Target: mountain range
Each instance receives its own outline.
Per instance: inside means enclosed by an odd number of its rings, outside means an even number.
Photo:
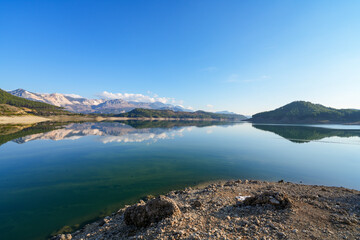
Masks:
[[[189,111],[181,106],[177,106],[160,102],[146,102],[126,101],[123,99],[89,99],[74,95],[56,93],[50,94],[33,93],[22,89],[7,92],[0,89],[0,112],[2,115],[31,113],[37,115],[43,115],[47,116],[60,114],[65,115],[80,113],[86,113],[111,114],[118,117],[139,118],[165,118],[188,119],[214,119],[230,121],[239,121],[247,119],[247,117],[226,111],[216,113],[200,111]],[[256,123],[295,124],[322,124],[326,123],[341,124],[360,124],[360,110],[350,109],[338,109],[327,107],[322,105],[304,101],[295,101],[274,110],[255,114],[248,121]]]
[[[177,112],[182,111],[191,111],[182,107],[169,104],[165,104],[161,102],[144,102],[126,101],[122,99],[89,99],[67,94],[54,93],[50,94],[46,93],[35,93],[22,89],[17,89],[12,91],[7,91],[12,95],[34,101],[50,104],[56,106],[61,107],[71,112],[82,113],[92,113],[113,114],[117,114],[121,113],[128,112],[136,108],[150,109],[165,110],[172,110]]]

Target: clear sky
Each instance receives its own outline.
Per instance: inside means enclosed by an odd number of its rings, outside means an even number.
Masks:
[[[295,100],[307,100],[329,106],[360,109],[360,0],[334,1],[329,0],[279,1],[258,0],[238,1],[211,1],[207,0],[175,1],[109,1],[72,0],[36,1],[0,0],[0,88],[7,90],[19,88],[41,93],[70,93],[93,98],[99,95],[133,93],[172,99],[178,103],[198,109],[211,110],[227,110],[245,114],[250,114],[275,108]]]

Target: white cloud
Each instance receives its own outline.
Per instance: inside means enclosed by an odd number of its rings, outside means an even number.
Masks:
[[[105,91],[102,92],[102,93],[97,96],[108,99],[122,99],[126,101],[143,102],[152,102],[150,103],[156,102],[160,102],[165,104],[168,103],[173,103],[175,100],[171,98],[162,97],[158,97],[156,94],[152,96],[142,95],[144,94],[124,93],[113,93]]]
[[[179,106],[185,109],[192,110],[193,112],[194,108],[190,106],[186,107],[180,104],[176,105]]]
[[[107,99],[122,99],[126,101],[141,102],[148,102],[152,103],[156,102],[160,102],[164,104],[170,104],[178,106],[180,106],[186,109],[193,110],[193,108],[188,106],[188,107],[183,106],[183,101],[181,100],[175,100],[174,98],[164,97],[160,97],[156,94],[153,93],[149,91],[147,92],[149,95],[130,93],[113,93],[105,91],[104,91],[96,96]]]
[[[207,104],[206,107],[210,109],[213,109],[215,107],[213,105],[209,104]]]

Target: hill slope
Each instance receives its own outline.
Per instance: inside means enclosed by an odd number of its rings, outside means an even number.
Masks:
[[[344,109],[337,109],[326,107],[322,105],[318,104],[314,104],[310,102],[300,101],[296,101],[279,108],[272,111],[264,112],[253,115],[253,116],[249,121],[256,123],[322,123],[360,123],[360,110]]]
[[[9,105],[27,113],[32,113],[30,114],[45,116],[63,114],[69,114],[69,112],[63,110],[62,108],[48,104],[40,102],[28,100],[20,97],[14,96],[11,94],[1,89],[0,90],[0,104],[4,104],[4,113],[6,109],[9,110]]]
[[[143,109],[139,108],[131,111],[130,112],[117,115],[115,115],[120,117],[141,118],[166,118],[189,119],[211,119],[216,120],[237,121],[241,121],[245,119],[246,119],[246,117],[242,115],[230,114],[220,114],[207,112],[203,111],[189,112],[175,112],[171,110],[159,110]]]
[[[6,104],[0,104],[0,116],[17,116],[26,115],[26,112],[20,108]]]

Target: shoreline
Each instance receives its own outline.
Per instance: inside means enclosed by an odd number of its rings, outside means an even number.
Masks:
[[[263,125],[360,125],[360,121],[354,122],[341,122],[323,121],[299,121],[291,122],[283,121],[285,122],[279,121],[252,121],[251,119],[247,119],[242,121],[250,123],[252,124]]]
[[[13,116],[0,116],[0,125],[11,124],[31,124],[49,121],[50,119],[48,118],[30,115],[17,116],[15,115]]]
[[[133,120],[138,121],[192,121],[196,122],[205,121],[219,122],[240,123],[248,123],[256,125],[279,125],[283,126],[314,125],[336,125],[353,126],[360,125],[360,122],[347,123],[323,122],[307,122],[291,123],[283,122],[285,123],[277,122],[255,122],[248,120],[234,121],[230,121],[226,119],[199,118],[159,118],[137,117],[122,117],[100,116],[94,116],[86,115],[82,116],[60,115],[46,116],[24,115],[13,115],[9,116],[0,116],[0,125],[13,124],[21,125],[22,124],[33,124],[43,122],[92,122],[115,121],[129,121]]]
[[[44,116],[44,117],[29,115],[18,116],[14,115],[15,116],[0,116],[0,125],[11,124],[30,124],[42,122],[92,122],[115,121],[127,121],[131,120],[144,121],[196,121],[194,122],[203,121],[226,122],[234,122],[223,119],[219,119],[203,118],[205,119],[197,118],[140,118],[118,117],[113,117],[91,116],[66,116],[62,115],[58,116]]]
[[[360,237],[360,191],[339,187],[331,187],[312,185],[306,185],[281,181],[277,182],[272,182],[249,180],[224,181],[198,184],[193,188],[169,192],[165,195],[153,199],[141,200],[137,203],[123,208],[102,219],[86,225],[82,228],[72,233],[60,234],[51,238],[52,239],[150,239],[288,239],[355,239]]]

